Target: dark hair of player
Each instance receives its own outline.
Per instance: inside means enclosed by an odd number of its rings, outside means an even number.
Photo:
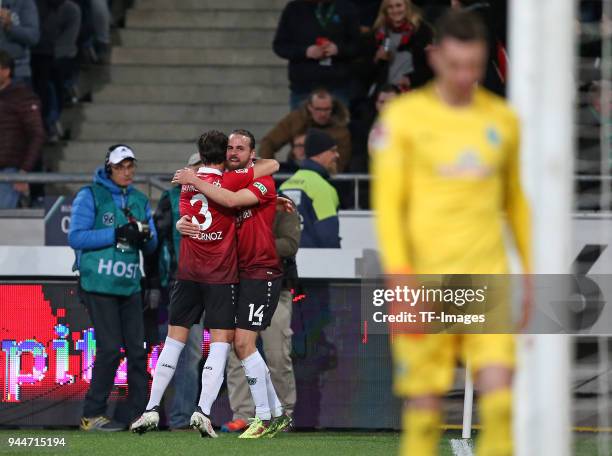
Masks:
[[[462,42],[479,41],[487,42],[488,38],[487,28],[481,18],[475,13],[469,11],[455,10],[451,10],[439,18],[435,26],[435,42],[439,43],[448,37]]]
[[[256,142],[254,135],[249,131],[245,129],[236,129],[231,132],[230,136],[233,135],[240,135],[249,138],[249,146],[252,151],[255,148]]]
[[[215,130],[210,130],[201,135],[197,143],[200,156],[204,165],[217,164],[221,164],[225,162],[228,143],[228,137],[222,132]]]

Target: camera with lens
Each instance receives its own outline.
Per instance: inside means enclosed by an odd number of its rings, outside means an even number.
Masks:
[[[131,213],[129,209],[125,209],[124,212],[129,222],[120,226],[115,229],[116,245],[117,248],[124,251],[133,248],[139,249],[143,247],[146,242],[151,239],[151,231],[148,223],[136,219]]]

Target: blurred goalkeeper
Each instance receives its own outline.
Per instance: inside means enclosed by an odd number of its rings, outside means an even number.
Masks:
[[[503,237],[504,214],[507,219],[522,260],[524,271],[529,272],[529,210],[520,185],[519,158],[519,126],[517,117],[502,99],[479,87],[487,62],[487,30],[476,15],[461,11],[448,13],[440,19],[436,28],[436,41],[429,55],[436,77],[431,84],[391,102],[384,111],[372,135],[374,187],[373,202],[377,212],[377,227],[382,258],[386,274],[508,274],[508,264]],[[403,421],[401,455],[426,456],[437,454],[440,434],[442,397],[452,386],[454,369],[458,358],[470,363],[480,398],[479,413],[483,427],[477,447],[479,455],[505,456],[513,453],[511,430],[512,408],[511,387],[515,359],[513,335],[409,335],[395,335],[392,345],[395,368],[394,391],[406,399]]]

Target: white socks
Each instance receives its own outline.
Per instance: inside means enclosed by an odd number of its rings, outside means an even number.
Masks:
[[[146,407],[147,410],[159,405],[163,395],[168,385],[174,374],[179,357],[185,345],[182,343],[169,337],[167,337],[163,348],[158,360],[154,374],[149,401]]]
[[[263,420],[269,420],[282,414],[282,407],[271,380],[270,373],[258,350],[241,361],[256,408],[256,416]],[[206,415],[210,415],[212,405],[217,397],[222,384],[227,358],[232,345],[222,342],[213,342],[210,346],[210,351],[202,373],[202,389],[198,405]],[[177,362],[185,344],[171,338],[167,337],[162,351],[159,357],[153,378],[150,397],[146,410],[159,405],[166,389],[174,374]]]
[[[267,392],[268,402],[272,417],[276,418],[282,415],[283,411],[282,405],[276,393],[273,383],[272,383],[269,369],[268,369],[266,365],[266,386]]]
[[[266,377],[270,375],[265,363],[258,350],[256,351],[252,354],[241,361],[252,396],[255,406],[255,412],[256,416],[263,420],[271,420],[271,412]],[[272,386],[272,392],[276,395]]]
[[[203,369],[201,382],[202,388],[198,405],[206,415],[210,415],[212,405],[216,399],[223,381],[226,362],[231,345],[223,342],[214,342],[210,344],[210,351]]]

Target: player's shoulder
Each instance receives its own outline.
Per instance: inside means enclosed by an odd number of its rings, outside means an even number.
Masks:
[[[198,172],[196,175],[199,179],[205,182],[210,183],[212,182],[213,178],[217,177],[217,179],[222,179],[222,176],[215,176],[209,173],[202,173]],[[191,185],[186,188],[190,191],[195,191],[195,187],[194,189]],[[183,191],[187,190],[184,187]]]
[[[248,174],[250,170],[250,168],[240,168],[233,170],[229,170],[224,173],[224,176],[232,176],[239,175]]]
[[[254,178],[254,182],[259,182],[263,183],[267,185],[271,184],[272,186],[275,183],[273,177],[269,175],[265,175],[267,176],[261,176],[255,179]]]
[[[433,106],[431,92],[431,85],[402,94],[393,99],[386,104],[380,118],[392,123],[396,121],[404,124],[406,118],[418,119],[423,112]]]
[[[479,105],[489,113],[487,115],[497,117],[503,121],[509,121],[518,122],[518,116],[516,112],[507,101],[506,99],[484,88],[479,88],[476,93]]]
[[[385,107],[386,111],[394,113],[395,112],[401,113],[417,109],[430,102],[430,89],[428,85],[424,87],[399,95],[389,102]]]
[[[276,188],[274,180],[271,176],[263,176],[256,179],[252,182],[251,187],[257,189],[261,195],[271,195],[276,192]]]

